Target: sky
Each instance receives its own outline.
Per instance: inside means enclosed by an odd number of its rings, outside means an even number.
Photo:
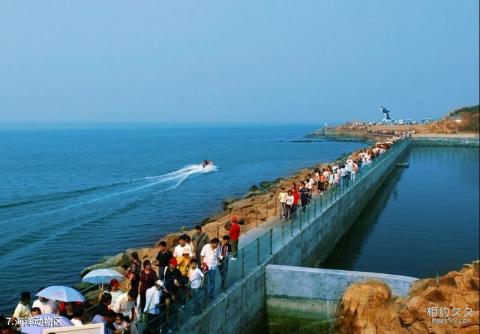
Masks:
[[[385,105],[396,119],[438,117],[458,107],[479,104],[479,0],[446,1],[432,0],[353,0],[337,1],[315,0],[290,1],[278,0],[153,1],[93,0],[72,1],[58,0],[1,0],[0,5],[0,122],[189,122],[212,123],[230,122],[315,123],[320,121],[381,120],[379,105]]]

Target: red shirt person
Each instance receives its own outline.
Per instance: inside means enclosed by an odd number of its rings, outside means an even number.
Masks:
[[[298,200],[299,202],[300,195],[297,189],[295,188],[292,189],[292,194],[294,198],[293,205],[296,206],[298,205]]]
[[[236,255],[238,251],[238,245],[240,233],[240,227],[238,223],[238,218],[234,215],[231,219],[231,223],[229,231],[229,235],[232,249],[232,256],[231,260],[236,260]]]

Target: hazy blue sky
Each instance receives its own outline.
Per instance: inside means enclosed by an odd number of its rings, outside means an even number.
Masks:
[[[399,118],[439,116],[454,108],[479,103],[479,35],[478,0],[422,0],[288,1],[276,0],[198,1],[44,0],[31,1],[1,0],[0,5],[0,121],[89,122],[118,121],[260,122],[271,121],[294,122],[382,118],[377,106],[384,104]]]

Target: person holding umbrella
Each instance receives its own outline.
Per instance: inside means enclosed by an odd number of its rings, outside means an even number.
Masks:
[[[110,306],[112,299],[112,297],[110,293],[103,293],[99,302],[96,306],[94,312],[94,314],[99,314],[103,316],[103,315],[107,313],[108,310],[110,310]]]
[[[110,282],[109,286],[104,292],[103,289],[100,289],[99,300],[100,300],[103,293],[109,293],[112,297],[111,306],[115,305],[118,298],[124,293],[120,288],[120,284],[118,280],[113,278]]]

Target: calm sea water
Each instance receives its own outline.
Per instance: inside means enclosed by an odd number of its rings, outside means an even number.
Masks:
[[[412,147],[407,160],[411,164],[408,169],[397,168],[362,214],[326,261],[323,266],[329,268],[400,274],[422,278],[442,275],[449,271],[460,269],[462,265],[478,259],[479,249],[479,173],[479,150],[474,148],[428,147]]]
[[[313,126],[277,127],[257,127],[149,128],[72,130],[0,130],[0,312],[10,312],[15,306],[20,292],[25,290],[34,293],[41,287],[56,284],[73,284],[78,282],[81,269],[94,263],[103,255],[112,255],[131,247],[148,246],[165,234],[186,226],[193,226],[206,217],[221,210],[223,198],[244,195],[252,184],[291,174],[299,168],[330,160],[365,145],[357,142],[294,142],[317,127]],[[204,170],[195,164],[204,159],[213,159],[219,168]]]

